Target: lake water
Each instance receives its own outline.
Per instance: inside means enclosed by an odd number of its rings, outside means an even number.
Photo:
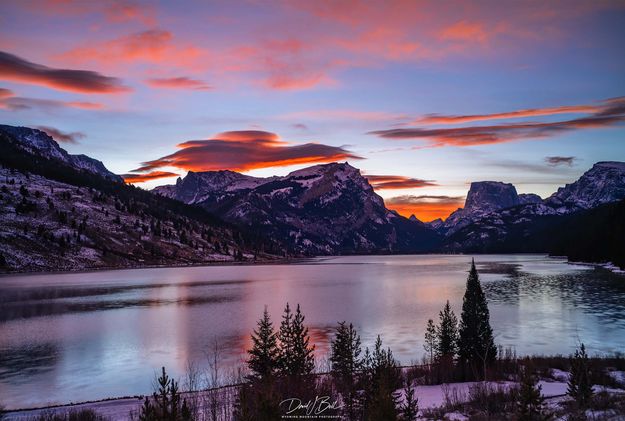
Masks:
[[[459,316],[470,260],[468,256],[427,255],[419,256],[360,256],[313,259],[300,264],[138,269],[66,274],[0,276],[0,401],[9,408],[28,407],[150,392],[155,371],[164,365],[174,377],[183,377],[190,362],[202,369],[217,345],[221,370],[242,365],[251,333],[266,304],[277,326],[285,303],[301,304],[320,362],[327,356],[328,344],[337,321],[351,321],[362,334],[363,345],[371,345],[378,333],[404,365],[423,358],[423,336],[427,319],[436,317],[447,299]],[[475,258],[487,297],[497,344],[516,349],[518,354],[570,354],[581,339],[592,353],[611,353],[625,350],[625,277],[597,268],[567,264],[564,260],[537,255],[482,255]]]

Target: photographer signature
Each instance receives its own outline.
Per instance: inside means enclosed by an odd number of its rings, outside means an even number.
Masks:
[[[280,407],[286,406],[287,415],[291,414],[297,411],[305,411],[305,415],[318,415],[330,410],[336,410],[342,407],[337,400],[331,401],[329,396],[316,396],[314,400],[309,400],[305,402],[298,398],[289,398],[280,402]]]

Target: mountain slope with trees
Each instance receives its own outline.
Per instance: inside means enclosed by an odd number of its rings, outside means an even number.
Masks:
[[[24,141],[11,132],[0,128],[0,266],[3,271],[70,270],[105,267],[133,267],[149,265],[170,265],[242,260],[269,256],[273,253],[283,255],[282,249],[272,242],[245,234],[201,208],[165,198],[126,184],[47,153],[50,149],[24,148]]]

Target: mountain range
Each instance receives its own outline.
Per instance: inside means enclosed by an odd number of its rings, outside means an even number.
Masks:
[[[518,194],[514,185],[495,181],[471,182],[464,206],[445,219],[424,223],[414,217],[406,218],[389,209],[359,170],[346,163],[334,163],[311,166],[280,177],[257,178],[231,171],[190,172],[177,180],[176,184],[157,187],[151,192],[124,184],[121,177],[109,171],[101,162],[86,156],[69,154],[44,132],[36,129],[0,125],[0,244],[2,248],[0,263],[6,270],[69,270],[90,267],[122,267],[152,264],[185,264],[224,260],[246,260],[293,256],[369,253],[477,252],[538,252],[567,254],[581,260],[618,261],[625,253],[622,237],[625,205],[625,162],[598,162],[575,182],[562,187],[546,200],[534,194]],[[577,232],[588,244],[601,240],[604,247],[572,247],[570,237]],[[590,225],[601,231],[600,235],[587,229]]]
[[[420,222],[414,222],[386,208],[383,201],[359,170],[344,162],[317,165],[293,172],[283,177],[256,178],[230,171],[190,172],[183,178],[179,178],[175,185],[163,186],[153,189],[157,194],[199,206],[231,223],[264,236],[281,239],[290,253],[300,255],[338,254],[343,253],[399,253],[422,252],[435,249],[441,237],[431,228]]]

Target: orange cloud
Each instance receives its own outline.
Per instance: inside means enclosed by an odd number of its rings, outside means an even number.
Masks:
[[[79,132],[64,132],[58,129],[52,127],[46,126],[38,126],[37,129],[41,130],[53,138],[58,142],[76,144],[78,143],[78,139],[82,139],[86,137],[85,133]]]
[[[543,116],[560,114],[589,113],[595,112],[603,108],[597,105],[579,105],[575,106],[565,106],[530,109],[525,109],[508,112],[474,115],[445,115],[431,114],[415,120],[415,123],[428,124],[455,124],[478,121],[485,121],[499,119],[516,118],[520,118],[536,116]]]
[[[464,197],[442,196],[430,196],[426,195],[420,196],[405,195],[405,196],[392,197],[384,200],[388,208],[396,211],[407,218],[414,214],[420,220],[426,222],[434,220],[438,218],[445,219],[453,212],[462,206],[464,202]]]
[[[88,61],[93,61],[108,65],[121,63],[144,62],[186,67],[193,67],[205,53],[202,49],[192,46],[179,46],[175,44],[173,34],[169,31],[158,29],[151,29],[110,40],[79,47],[60,55],[58,59],[81,63]]]
[[[446,40],[469,42],[476,42],[483,43],[488,40],[489,36],[484,26],[480,23],[473,23],[462,20],[454,24],[442,29],[439,35],[441,39]]]
[[[459,147],[484,145],[511,142],[521,140],[545,138],[555,136],[563,132],[582,129],[610,127],[625,121],[625,96],[604,101],[592,114],[575,119],[551,122],[544,122],[516,123],[486,126],[467,126],[463,127],[434,129],[424,128],[409,128],[382,130],[369,132],[383,138],[394,139],[418,139],[426,141],[428,147],[454,146]]]
[[[133,21],[139,21],[147,25],[154,25],[155,21],[154,14],[154,8],[150,5],[129,0],[110,0],[102,2],[95,1],[73,0],[28,0],[21,3],[32,12],[41,13],[56,16],[63,16],[67,17],[94,14],[99,14],[104,16],[106,21],[114,23]]]
[[[365,175],[371,185],[376,190],[402,189],[413,188],[418,188],[430,186],[436,186],[437,184],[430,180],[417,179],[403,176],[387,175]]]
[[[105,76],[93,71],[62,69],[57,69],[30,62],[12,54],[0,51],[0,79],[11,81],[44,86],[60,90],[82,93],[115,93],[126,92],[131,89],[122,85],[120,80],[116,78]]]
[[[315,143],[309,143],[298,145],[291,145],[281,140],[277,134],[269,132],[252,130],[248,131],[232,131],[219,134],[212,139],[187,141],[177,146],[181,149],[172,154],[155,160],[144,162],[142,166],[131,172],[141,172],[150,171],[163,167],[174,167],[190,171],[207,171],[227,169],[239,171],[248,171],[253,169],[301,164],[324,163],[349,159],[363,159],[343,148]]]
[[[203,90],[208,90],[213,88],[201,80],[197,80],[186,77],[174,77],[172,78],[158,78],[148,79],[147,82],[150,86],[158,88],[182,89]]]
[[[105,108],[102,104],[89,102],[77,101],[64,101],[34,98],[20,97],[16,96],[11,90],[0,88],[0,109],[4,109],[14,111],[25,110],[35,108],[49,109],[58,108],[75,108],[93,110]]]
[[[142,174],[123,174],[122,177],[126,183],[142,183],[148,181],[178,176],[180,175],[172,172],[162,171],[153,171],[148,173]]]

